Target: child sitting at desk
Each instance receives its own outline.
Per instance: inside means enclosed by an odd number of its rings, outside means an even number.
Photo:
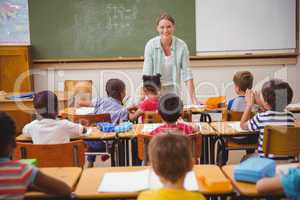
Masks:
[[[61,181],[46,175],[40,171],[36,168],[27,164],[17,161],[13,161],[10,159],[16,146],[16,140],[15,142],[16,135],[15,122],[5,113],[0,111],[0,184],[0,199],[23,199],[26,191],[28,187],[35,187],[44,192],[61,196],[67,196],[71,194],[71,189],[68,185]]]
[[[169,133],[165,133],[157,136],[152,139],[149,144],[149,156],[152,167],[154,171],[159,177],[164,187],[160,189],[146,191],[141,193],[138,197],[138,200],[153,200],[166,199],[170,200],[181,199],[198,200],[205,199],[200,193],[196,192],[189,192],[184,189],[184,180],[187,173],[192,169],[193,165],[192,158],[192,154],[189,141],[187,137],[182,134]]]
[[[256,185],[258,192],[258,193],[266,195],[267,194],[271,194],[279,192],[284,192],[288,198],[299,200],[300,198],[300,163],[299,163],[297,168],[292,168],[288,169],[288,173],[286,174],[278,175],[274,177],[266,178],[264,178],[258,181]]]
[[[264,127],[268,125],[275,126],[294,126],[295,122],[295,119],[292,113],[286,110],[286,106],[291,103],[293,96],[293,90],[287,82],[277,79],[273,79],[263,84],[262,91],[262,97],[261,101],[263,106],[266,111],[257,114],[252,118],[250,119],[252,107],[255,100],[254,93],[251,89],[246,91],[246,107],[240,122],[240,127],[245,130],[255,131],[259,131],[258,148],[258,153],[260,156],[264,156],[263,147],[263,139]],[[275,159],[289,159],[285,156],[281,157],[273,155],[268,156]]]
[[[143,75],[143,92],[145,97],[146,95],[146,99],[145,99],[139,103],[137,111],[135,111],[132,118],[138,118],[139,116],[143,115],[144,112],[149,111],[156,111],[158,107],[159,99],[159,94],[161,87],[161,83],[160,79],[161,75],[159,74],[158,74],[154,76],[148,75]],[[142,122],[144,122],[144,117],[142,116]]]
[[[79,124],[74,123],[65,119],[61,120],[57,119],[58,111],[58,99],[56,95],[52,92],[47,90],[36,93],[33,100],[33,104],[37,114],[37,119],[24,126],[23,131],[23,135],[31,137],[34,144],[53,144],[66,143],[70,141],[70,138],[75,137],[81,136],[86,130],[84,127]]]
[[[228,105],[227,108],[229,112],[233,111],[234,112],[244,112],[246,105],[245,95],[247,89],[252,89],[253,83],[253,75],[248,71],[240,71],[235,73],[234,78],[233,76],[234,90],[235,92],[238,96],[228,101]],[[238,144],[256,144],[257,142],[257,136],[255,135],[251,135],[247,136],[240,136],[236,137],[226,138],[226,141],[230,141],[234,142]],[[228,150],[221,145],[223,144],[219,144],[218,149],[218,154],[217,161],[219,165],[224,165],[227,163],[228,159]],[[247,154],[254,153],[254,150],[250,149],[246,149]]]
[[[160,132],[166,129],[175,129],[182,130],[184,134],[192,134],[192,133],[197,131],[199,127],[193,126],[191,126],[185,123],[181,122],[178,121],[183,111],[183,104],[179,96],[178,96],[174,93],[168,93],[170,94],[166,94],[160,98],[158,109],[158,111],[162,119],[165,123],[165,124],[157,128],[150,132],[150,135],[155,135],[160,134]]]
[[[95,114],[109,113],[113,124],[117,124],[121,122],[131,120],[134,118],[131,113],[128,112],[128,108],[123,107],[123,103],[122,102],[126,94],[126,89],[125,84],[122,80],[118,79],[111,79],[107,81],[106,86],[107,97],[98,97],[94,100],[93,100],[92,104],[95,108]],[[89,141],[88,143],[87,141],[88,147],[88,152],[102,152],[106,150],[104,142],[100,141]],[[88,165],[89,167],[93,167],[95,160],[96,157],[94,155],[90,155],[86,158],[88,159]],[[105,160],[109,157],[102,157],[102,160]]]

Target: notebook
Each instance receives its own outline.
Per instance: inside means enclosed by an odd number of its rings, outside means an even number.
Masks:
[[[164,124],[161,123],[153,123],[149,124],[144,124],[142,131],[144,133],[149,133],[160,126]]]
[[[241,129],[240,124],[240,122],[229,122],[229,124],[228,125],[232,128],[239,132],[249,132],[249,130],[247,130]]]
[[[147,170],[143,170],[132,172],[121,172],[105,173],[97,191],[100,192],[136,192],[148,189],[153,189],[162,188],[163,185],[160,181],[158,176],[150,169],[145,169]],[[185,178],[184,185],[185,189],[189,191],[198,191],[198,185],[195,173],[191,171],[187,173]]]

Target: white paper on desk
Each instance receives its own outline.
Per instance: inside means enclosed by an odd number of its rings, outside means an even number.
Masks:
[[[292,104],[290,104],[286,107],[289,108],[300,108],[300,103],[296,103]]]
[[[143,190],[149,188],[149,170],[140,170],[142,171],[128,172],[123,172],[105,173],[101,182],[100,186],[99,186],[97,191],[100,192],[135,192]]]
[[[199,105],[195,104],[192,104],[188,105],[184,105],[184,109],[202,109],[206,108],[206,105]]]
[[[240,124],[240,122],[228,122],[228,125],[232,128],[239,132],[250,132],[247,130],[241,129]]]
[[[163,186],[158,177],[150,168],[146,170],[139,171],[133,172],[105,173],[99,188],[98,186],[98,192],[135,192],[148,189],[155,189],[162,188]],[[185,189],[189,191],[198,191],[198,186],[195,173],[192,171],[188,172],[185,178],[184,185]]]
[[[162,125],[162,123],[153,123],[149,124],[144,124],[142,131],[142,132],[147,133],[148,133],[152,131],[158,127]]]
[[[75,110],[75,114],[79,115],[83,115],[94,114],[94,107],[81,107],[79,108],[78,108]]]
[[[291,168],[295,168],[299,166],[299,163],[290,163],[288,164],[280,164],[276,165],[276,174],[286,174],[288,173],[288,169]]]

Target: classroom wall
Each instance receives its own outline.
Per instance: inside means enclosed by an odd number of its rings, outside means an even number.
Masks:
[[[232,77],[236,71],[245,70],[251,71],[254,75],[254,85],[255,89],[259,90],[265,81],[272,78],[278,78],[286,80],[290,83],[294,91],[294,102],[300,102],[300,79],[298,78],[300,73],[300,63],[299,62],[295,65],[291,65],[285,66],[281,65],[267,66],[256,66],[210,67],[192,67],[196,88],[196,92],[199,99],[204,99],[210,96],[222,95],[226,95],[228,99],[229,99],[235,96],[233,88]],[[85,69],[85,63],[82,63],[82,69],[59,69],[60,64],[53,64],[53,68],[49,68],[45,69],[39,68],[31,71],[34,73],[34,83],[35,91],[38,91],[48,89],[58,91],[63,91],[64,80],[74,80],[78,79],[87,80],[93,80],[93,96],[105,96],[105,84],[108,79],[113,78],[121,78],[126,84],[128,97],[130,96],[133,102],[138,93],[138,89],[141,85],[142,69],[123,69],[120,65],[120,69]],[[186,94],[183,92],[182,96],[185,102],[188,102]],[[186,91],[184,84],[181,91]],[[118,68],[118,63],[115,63],[116,67]]]

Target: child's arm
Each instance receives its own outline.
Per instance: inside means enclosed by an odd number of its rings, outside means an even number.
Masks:
[[[282,192],[283,194],[283,188],[281,184],[280,178],[279,176],[275,176],[275,177],[268,178],[264,178],[262,179],[257,182],[256,186],[258,193],[263,194],[268,194]]]
[[[245,97],[246,97],[246,107],[242,116],[240,123],[240,127],[243,129],[248,130],[248,120],[250,119],[252,110],[252,107],[254,103],[254,94],[252,90],[247,89]]]
[[[138,109],[134,112],[128,112],[128,117],[130,121],[132,121],[136,120],[139,116],[143,115],[143,111],[140,109]]]
[[[259,92],[255,91],[254,94],[254,98],[255,104],[257,104],[258,105],[260,110],[262,111],[266,111],[266,110],[263,105],[263,103],[261,99],[260,94]]]
[[[49,176],[45,174],[40,171],[38,171],[35,179],[33,185],[34,188],[36,188],[41,191],[46,193],[51,194],[62,196],[70,196],[71,190],[71,188],[65,183],[55,178]]]

